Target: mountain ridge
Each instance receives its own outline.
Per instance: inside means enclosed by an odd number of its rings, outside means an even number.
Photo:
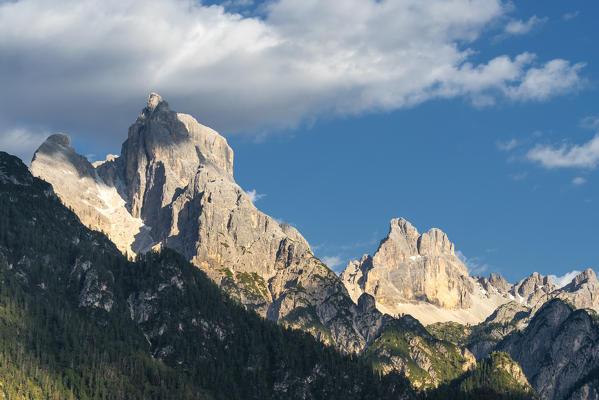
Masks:
[[[372,256],[364,254],[359,261],[350,261],[340,276],[354,301],[364,292],[374,296],[378,309],[394,317],[409,313],[426,325],[434,323],[452,321],[464,324],[477,324],[482,322],[501,306],[511,301],[533,308],[533,314],[548,300],[557,297],[570,301],[578,307],[599,310],[599,283],[593,270],[589,269],[574,277],[571,283],[561,288],[557,287],[549,277],[535,272],[512,285],[500,275],[491,273],[489,278],[469,276],[466,266],[455,254],[455,246],[444,232],[436,227],[422,234],[404,218],[393,218],[390,223],[389,232]]]
[[[294,227],[279,223],[256,208],[249,197],[235,182],[233,176],[233,154],[225,139],[190,116],[172,111],[160,96],[153,93],[141,114],[130,128],[120,156],[112,157],[95,167],[64,143],[66,139],[60,136],[61,146],[55,146],[57,137],[52,137],[38,149],[31,164],[32,173],[50,182],[63,202],[74,210],[88,227],[106,232],[122,251],[133,254],[167,246],[180,253],[243,304],[269,319],[288,323],[294,326],[304,325],[307,330],[317,334],[324,329],[332,341],[347,352],[358,353],[364,349],[373,333],[369,329],[380,329],[380,323],[368,326],[360,323],[361,317],[339,278],[313,254],[308,243]],[[369,318],[381,319],[383,315],[374,308]]]

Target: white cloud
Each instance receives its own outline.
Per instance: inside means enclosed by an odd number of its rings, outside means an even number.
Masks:
[[[488,264],[481,263],[481,259],[477,257],[471,258],[466,257],[461,251],[457,250],[456,249],[455,254],[466,267],[470,275],[475,276],[479,275],[487,271],[489,267]]]
[[[327,265],[330,269],[335,269],[343,264],[343,259],[339,256],[326,256],[322,258],[323,263]]]
[[[581,167],[586,168],[595,168],[599,158],[599,133],[593,139],[581,145],[564,145],[557,147],[542,145],[538,145],[529,151],[527,155],[528,159],[532,161],[538,162],[545,168]]]
[[[31,132],[25,129],[18,128],[3,132],[0,136],[0,150],[19,157],[22,161],[28,165],[32,159],[33,153],[49,135],[46,133],[39,133]]]
[[[246,193],[252,202],[253,203],[267,196],[264,194],[256,193],[258,192],[254,189],[251,190],[246,192]]]
[[[504,151],[509,151],[513,149],[518,146],[518,142],[516,139],[512,139],[506,142],[497,142],[496,145],[499,150]]]
[[[584,118],[580,121],[580,126],[583,128],[593,130],[599,130],[599,116],[593,115],[595,116],[588,116]]]
[[[573,65],[568,61],[560,59],[556,59],[548,62],[540,68],[534,67],[527,70],[519,85],[506,88],[506,94],[514,100],[527,101],[544,101],[556,95],[579,89],[583,81],[580,76],[580,70],[586,65],[583,63],[578,63]]]
[[[433,99],[465,97],[478,106],[488,106],[500,99],[524,101],[543,100],[579,87],[581,65],[559,60],[536,63],[532,54],[524,53],[513,58],[500,54],[481,64],[471,62],[476,39],[495,22],[502,19],[510,7],[501,0],[410,0],[402,1],[346,0],[341,8],[338,3],[309,0],[283,0],[266,3],[259,18],[226,12],[226,8],[181,0],[20,0],[0,4],[0,88],[0,122],[13,126],[25,123],[73,133],[84,132],[91,137],[120,140],[148,92],[157,91],[170,101],[173,108],[196,115],[203,122],[224,133],[294,127],[300,122],[326,115],[341,115],[400,109]],[[234,6],[248,1],[232,1]]]
[[[585,183],[586,183],[586,179],[582,177],[575,177],[572,181],[573,184],[576,185],[581,185]]]
[[[540,18],[534,15],[527,21],[517,20],[511,20],[505,27],[505,33],[512,35],[520,35],[528,33],[534,28],[539,26],[543,24],[548,20],[546,17]]]
[[[561,276],[551,275],[549,275],[549,277],[552,281],[554,283],[560,288],[565,286],[571,282],[575,277],[581,273],[581,271],[575,270],[568,272]]]

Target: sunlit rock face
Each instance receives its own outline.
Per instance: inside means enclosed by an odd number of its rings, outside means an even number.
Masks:
[[[359,261],[351,261],[341,276],[354,300],[362,293],[371,294],[376,300],[378,307],[396,314],[401,312],[401,305],[425,303],[447,310],[463,310],[471,307],[474,284],[468,275],[467,269],[455,254],[454,244],[450,242],[446,234],[438,229],[434,228],[423,234],[419,234],[416,228],[403,218],[391,220],[388,236],[381,241],[378,249],[372,257],[366,255]]]
[[[433,228],[421,235],[415,227],[403,218],[391,219],[388,236],[383,239],[374,255],[365,255],[359,260],[350,261],[340,276],[354,302],[364,293],[372,294],[380,311],[395,316],[410,314],[426,325],[431,323],[452,321],[467,324],[475,324],[485,321],[498,307],[509,302],[514,302],[531,309],[530,317],[549,300],[557,297],[568,301],[578,308],[591,308],[599,311],[599,283],[593,270],[589,269],[575,277],[571,283],[559,289],[548,277],[536,272],[514,284],[510,284],[500,275],[491,273],[489,277],[471,277],[462,261],[455,255],[455,246],[441,230]],[[526,325],[530,318],[522,321],[522,326]]]
[[[32,174],[50,182],[63,203],[73,210],[84,224],[92,229],[106,233],[122,252],[132,254],[143,249],[151,248],[153,241],[149,234],[149,229],[140,218],[134,217],[126,207],[126,197],[122,191],[123,181],[116,176],[108,180],[104,180],[99,173],[100,165],[96,168],[84,157],[76,153],[72,147],[70,138],[65,135],[57,134],[49,137],[39,148],[35,153],[31,165]],[[111,156],[106,164],[114,164],[114,156]]]
[[[36,151],[31,168],[33,173],[51,183],[63,202],[75,211],[85,225],[103,231],[122,251],[132,255],[162,246],[175,249],[203,270],[217,283],[249,308],[268,318],[295,327],[304,328],[325,341],[333,342],[348,352],[360,352],[381,325],[383,315],[373,307],[358,311],[339,277],[313,255],[307,242],[297,230],[286,224],[280,224],[272,218],[256,209],[249,197],[235,182],[233,176],[233,153],[226,140],[214,130],[200,124],[192,116],[171,111],[165,100],[153,92],[141,114],[130,128],[120,156],[109,156],[105,161],[92,164],[84,157],[76,153],[65,135],[52,136]]]
[[[358,261],[351,261],[341,275],[350,295],[354,301],[363,293],[369,293],[375,298],[378,310],[392,315],[411,314],[424,324],[438,322],[453,321],[461,323],[481,323],[501,305],[510,301],[516,300],[525,305],[535,304],[541,300],[546,301],[549,293],[556,289],[549,279],[536,273],[514,285],[510,284],[500,275],[494,274],[487,278],[469,276],[467,268],[455,253],[455,247],[444,232],[434,227],[421,235],[415,227],[403,218],[391,219],[388,236],[384,238],[373,256],[365,255]]]

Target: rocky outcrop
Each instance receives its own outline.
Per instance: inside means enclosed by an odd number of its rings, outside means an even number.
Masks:
[[[340,276],[354,301],[363,293],[371,294],[375,299],[379,310],[397,316],[407,313],[414,316],[424,324],[446,321],[454,321],[462,323],[479,323],[487,317],[500,305],[510,300],[507,292],[511,286],[496,274],[490,278],[499,289],[493,288],[486,279],[482,281],[469,277],[466,267],[455,254],[455,246],[441,230],[434,228],[420,235],[415,227],[403,218],[391,220],[388,236],[382,240],[374,256],[365,255],[358,261],[351,261]]]
[[[483,322],[473,327],[470,335],[465,346],[474,354],[477,360],[482,359],[492,352],[500,341],[513,332],[519,330],[523,330],[528,324],[531,313],[531,309],[521,303],[515,301],[511,301],[502,305]]]
[[[515,301],[511,301],[507,303],[502,305],[495,310],[483,323],[486,324],[504,324],[513,323],[527,318],[530,314],[530,308],[526,306],[521,303]]]
[[[84,157],[76,153],[72,147],[70,138],[62,133],[48,137],[35,153],[30,168],[33,175],[39,177],[52,184],[55,191],[63,203],[74,211],[83,223],[91,229],[106,233],[122,252],[132,255],[136,252],[149,249],[155,243],[149,234],[149,227],[145,226],[142,220],[132,215],[126,207],[126,197],[118,191],[122,186],[122,181],[116,176],[107,181],[102,178],[95,167]],[[99,169],[105,168],[99,165]]]
[[[520,302],[530,305],[534,307],[537,303],[541,302],[541,304],[548,300],[548,295],[552,292],[557,289],[557,286],[553,283],[549,277],[540,274],[535,272],[528,277],[516,283],[510,291],[510,294],[516,298]]]
[[[599,282],[594,271],[589,268],[575,277],[569,284],[558,290],[553,293],[553,297],[561,298],[568,301],[577,308],[589,308],[597,311],[599,304]]]
[[[502,293],[506,293],[510,291],[512,289],[513,285],[509,284],[501,275],[497,274],[491,273],[488,280],[489,284],[493,286],[498,292]]]
[[[340,277],[345,284],[351,298],[356,302],[359,297],[365,292],[365,288],[366,278],[369,270],[373,268],[371,255],[363,255],[359,261],[355,260],[350,262],[340,276]]]
[[[465,267],[454,253],[454,246],[443,232],[435,228],[421,235],[407,220],[400,218],[391,220],[389,234],[382,242],[373,257],[365,256],[358,262],[351,262],[341,276],[355,301],[357,294],[368,293],[374,296],[378,304],[386,306],[391,309],[398,303],[423,301],[449,309],[459,309],[468,308],[471,304],[471,293],[473,289]]]
[[[593,271],[589,269],[579,276],[570,284],[560,290],[549,278],[536,272],[514,284],[510,284],[500,275],[491,273],[489,277],[470,277],[464,264],[455,254],[455,246],[441,230],[434,228],[421,235],[416,228],[403,218],[391,220],[388,236],[381,243],[373,256],[365,255],[358,261],[351,261],[340,276],[354,302],[363,292],[374,296],[378,310],[394,316],[410,314],[425,324],[453,321],[463,324],[478,324],[484,321],[499,307],[508,302],[515,302],[532,310],[529,316],[518,321],[518,329],[523,328],[535,312],[547,301],[556,297],[568,300],[578,308],[591,308],[599,310],[599,284]],[[490,341],[479,354],[485,355],[493,349]],[[502,328],[502,335],[510,333]]]
[[[599,399],[599,385],[596,381],[591,383],[591,382],[583,384],[583,385],[575,390],[569,398],[569,400],[595,400]]]
[[[335,343],[347,352],[360,352],[372,338],[383,317],[375,308],[367,307],[368,313],[360,312],[361,307],[352,303],[345,287],[336,274],[313,255],[307,242],[294,227],[278,222],[256,209],[249,197],[233,180],[233,153],[226,140],[215,131],[200,124],[191,116],[174,112],[160,96],[152,93],[144,109],[130,129],[119,156],[109,156],[106,161],[93,165],[74,151],[66,135],[53,135],[36,151],[30,171],[51,183],[59,196],[90,228],[104,231],[122,251],[132,254],[162,247],[172,248],[203,270],[217,283],[249,308],[270,319],[305,329]],[[431,252],[448,251],[442,237],[434,236],[424,242]]]
[[[536,314],[523,332],[514,332],[506,338],[497,346],[498,350],[508,352],[514,360],[518,362],[531,384],[543,399],[560,399],[567,395],[577,382],[583,379],[599,365],[599,328],[593,317],[586,310],[576,310],[559,299],[553,299],[546,303]]]

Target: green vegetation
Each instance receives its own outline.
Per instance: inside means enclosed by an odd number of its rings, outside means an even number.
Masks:
[[[250,273],[242,272],[237,272],[235,275],[236,280],[239,286],[240,286],[252,294],[258,297],[269,298],[269,292],[266,283],[263,278],[254,272]]]
[[[472,348],[476,343],[487,342],[493,344],[497,343],[509,332],[516,328],[518,320],[513,320],[505,323],[491,322],[483,322],[474,326],[467,326],[454,322],[435,323],[427,326],[426,329],[438,339],[448,341],[462,347]]]
[[[426,326],[427,331],[440,340],[442,340],[450,342],[460,346],[466,346],[469,341],[468,339],[472,331],[472,328],[458,323],[450,321],[451,322],[440,322],[432,324]]]
[[[309,304],[305,306],[299,306],[292,310],[285,318],[281,319],[280,323],[284,326],[302,330],[310,333],[319,340],[328,345],[332,345],[334,342],[329,332],[321,322],[317,315],[315,308]]]
[[[442,382],[447,382],[459,376],[463,372],[463,368],[469,361],[462,356],[458,348],[452,343],[445,341],[441,341],[432,336],[426,329],[410,316],[405,316],[395,322],[382,333],[366,351],[365,358],[371,362],[376,370],[383,372],[396,365],[400,358],[405,365],[406,374],[414,386],[423,388],[428,387],[433,387]],[[428,368],[424,369],[426,363]]]
[[[440,386],[437,390],[426,392],[426,398],[432,400],[442,399],[473,400],[498,399],[521,400],[535,399],[539,398],[523,377],[514,377],[520,369],[507,353],[493,352],[475,367],[457,379],[447,384]]]

